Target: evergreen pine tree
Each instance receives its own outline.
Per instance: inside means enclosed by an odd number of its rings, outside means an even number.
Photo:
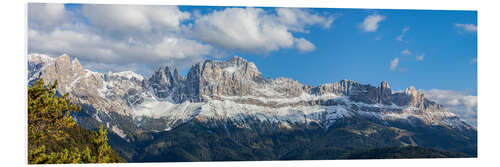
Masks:
[[[101,125],[98,133],[91,131],[85,130],[77,126],[69,113],[79,111],[80,107],[73,103],[72,105],[67,93],[60,97],[56,93],[57,80],[54,84],[45,86],[44,80],[41,79],[35,82],[33,86],[28,89],[28,161],[30,164],[75,163],[99,163],[124,162],[111,148],[107,142],[107,132]],[[82,137],[89,138],[87,143],[74,143],[75,139]]]

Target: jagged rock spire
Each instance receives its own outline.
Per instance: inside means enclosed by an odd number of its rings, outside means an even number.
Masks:
[[[378,93],[377,102],[379,103],[388,104],[392,104],[391,98],[392,94],[392,91],[388,83],[389,82],[383,81],[378,88]]]
[[[183,76],[180,75],[177,68],[175,68],[174,71],[173,75],[174,83],[175,84],[183,82],[185,80]]]
[[[155,72],[149,80],[151,87],[155,90],[155,94],[159,97],[163,98],[167,97],[170,92],[170,91],[174,85],[172,75],[168,66],[163,67],[165,68],[160,68],[156,71]]]

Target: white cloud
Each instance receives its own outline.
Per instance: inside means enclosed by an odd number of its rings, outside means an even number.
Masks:
[[[324,28],[330,28],[330,25],[333,23],[334,19],[332,16],[328,17],[326,17],[316,14],[308,12],[302,9],[292,8],[277,8],[276,11],[278,19],[280,22],[288,26],[291,30],[305,32],[304,27],[310,25],[320,25]]]
[[[318,26],[322,28],[329,28],[334,21],[334,17],[328,17],[307,10],[287,8],[277,8],[273,10],[265,10],[261,8],[228,8],[218,11],[211,11],[204,15],[182,11],[176,6],[119,5],[102,5],[84,4],[81,9],[71,10],[65,8],[63,4],[28,4],[28,53],[40,53],[56,56],[66,53],[71,56],[79,58],[86,67],[104,71],[116,69],[142,71],[149,66],[168,65],[182,68],[187,67],[206,58],[223,58],[228,50],[258,53],[266,53],[285,48],[295,48],[301,52],[314,51],[316,46],[306,39],[295,37],[293,33],[309,33],[307,29],[311,26]]]
[[[54,28],[60,26],[64,24],[70,20],[69,18],[70,14],[65,9],[64,4],[53,4],[33,3],[28,3],[28,18],[30,18],[28,21],[28,26],[34,28],[46,31],[52,30]]]
[[[397,58],[393,58],[395,59],[391,60],[390,65],[390,70],[392,71],[396,69],[399,63],[399,58],[395,57]]]
[[[145,64],[168,65],[186,66],[198,61],[211,53],[211,47],[194,41],[177,37],[166,37],[159,43],[143,46],[132,46],[125,42],[112,40],[103,38],[95,34],[68,30],[56,30],[49,33],[41,32],[34,30],[29,30],[28,37],[28,50],[33,53],[43,53],[53,55],[59,55],[66,53],[87,62],[114,64],[127,64],[132,62]],[[189,64],[182,64],[178,62],[184,62]]]
[[[90,4],[82,6],[82,15],[90,22],[91,26],[96,27],[101,34],[114,38],[132,41],[141,41],[154,39],[155,40],[162,40],[163,34],[174,31],[180,31],[182,21],[186,20],[190,18],[190,13],[180,11],[177,6],[157,6],[135,5],[97,5]]]
[[[460,28],[463,30],[467,31],[468,32],[476,32],[477,30],[477,26],[473,24],[457,24],[459,23],[455,24],[455,27]]]
[[[266,53],[284,48],[291,48],[295,46],[302,47],[298,49],[304,49],[305,43],[305,39],[299,39],[295,38],[292,32],[306,32],[305,27],[312,25],[320,25],[327,29],[334,20],[330,17],[325,17],[302,10],[296,9],[280,8],[276,9],[277,14],[258,8],[225,8],[227,9],[217,11],[195,18],[193,31],[196,37],[206,42],[227,50],[232,50],[256,53]],[[297,44],[294,42],[302,42]],[[307,48],[311,48],[309,44]]]
[[[94,5],[91,4],[82,6],[82,14],[89,20],[92,25],[111,31],[141,31],[145,32],[154,30],[167,29],[177,30],[179,27],[182,21],[190,18],[190,14],[187,12],[181,12],[177,6],[156,6],[134,5]]]
[[[296,37],[295,42],[297,49],[298,49],[303,52],[311,51],[315,50],[315,47],[313,43],[312,45],[312,43],[308,41],[303,38],[297,38]]]
[[[423,90],[425,97],[429,99],[445,106],[449,111],[454,113],[458,115],[462,119],[466,122],[474,126],[477,126],[477,96],[469,95],[462,91],[443,90],[437,89],[432,89],[430,90]]]
[[[421,54],[416,57],[416,61],[423,61],[424,59],[425,54]]]
[[[153,6],[131,5],[83,5],[80,13],[82,18],[77,18],[74,12],[66,10],[63,4],[29,4],[28,9],[28,20],[30,24],[28,32],[28,53],[42,53],[57,56],[65,53],[78,58],[92,69],[101,70],[108,70],[128,68],[123,70],[146,71],[142,68],[147,66],[168,65],[179,67],[187,67],[209,56],[215,55],[213,48],[194,39],[188,39],[181,32],[183,20],[189,19],[190,15],[188,12],[182,12],[175,6]],[[89,24],[84,23],[84,18]]]
[[[405,55],[409,55],[412,53],[408,50],[410,49],[406,49],[402,51],[401,50],[401,54]]]
[[[401,34],[396,38],[398,41],[402,41],[405,39],[403,39],[407,31],[409,31],[410,27],[406,27],[404,29],[403,27]]]
[[[211,47],[199,43],[193,40],[183,39],[184,38],[169,37],[165,37],[161,42],[157,44],[153,47],[156,54],[157,55],[161,57],[163,59],[185,59],[198,58],[202,55],[210,53],[210,51]]]
[[[364,20],[360,25],[360,26],[364,31],[369,32],[373,32],[377,31],[378,27],[379,27],[379,23],[385,19],[385,16],[383,16],[376,14],[371,15],[367,16]]]

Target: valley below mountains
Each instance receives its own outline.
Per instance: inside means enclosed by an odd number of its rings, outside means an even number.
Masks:
[[[207,60],[193,65],[186,76],[180,75],[177,69],[166,67],[161,68],[148,78],[132,71],[100,73],[85,69],[77,59],[71,59],[68,54],[55,58],[40,54],[28,54],[28,85],[42,78],[48,83],[58,81],[57,90],[60,94],[68,93],[73,102],[81,106],[82,111],[74,113],[73,117],[79,125],[87,129],[96,130],[101,124],[108,130],[109,144],[122,157],[129,162],[213,161],[268,160],[366,159],[375,158],[430,158],[477,157],[477,130],[449,111],[442,105],[427,99],[423,93],[411,86],[400,92],[393,92],[388,83],[384,81],[376,86],[365,84],[350,80],[346,80],[313,86],[304,84],[289,78],[265,78],[259,71],[256,65],[240,57],[233,57],[226,61],[215,61]]]

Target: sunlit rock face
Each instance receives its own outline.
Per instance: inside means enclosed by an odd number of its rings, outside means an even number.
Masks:
[[[137,128],[146,131],[161,131],[173,128],[183,122],[188,122],[194,120],[202,121],[227,120],[241,127],[251,127],[244,122],[251,120],[256,120],[276,124],[282,127],[287,127],[291,124],[301,124],[314,122],[326,129],[338,120],[356,117],[365,117],[385,122],[395,121],[412,123],[416,118],[427,125],[438,125],[452,128],[471,129],[472,127],[462,121],[452,113],[448,112],[443,106],[429,100],[414,87],[409,87],[404,92],[393,93],[388,83],[383,81],[377,87],[349,80],[323,84],[317,86],[305,85],[295,80],[288,78],[265,79],[255,64],[240,57],[233,57],[226,61],[215,61],[207,60],[193,65],[189,71],[186,77],[181,76],[176,68],[172,72],[170,67],[162,67],[155,71],[151,77],[147,78],[130,71],[114,73],[110,72],[104,74],[84,69],[77,59],[71,60],[69,55],[63,55],[57,58],[34,54],[29,56],[28,69],[29,84],[42,77],[47,82],[59,81],[57,89],[60,94],[68,93],[75,103],[86,104],[96,110],[94,117],[100,121],[113,120],[111,126],[115,129],[121,128],[116,122],[118,118],[104,119],[102,113],[114,113],[124,116]],[[126,129],[121,136],[127,133]]]

